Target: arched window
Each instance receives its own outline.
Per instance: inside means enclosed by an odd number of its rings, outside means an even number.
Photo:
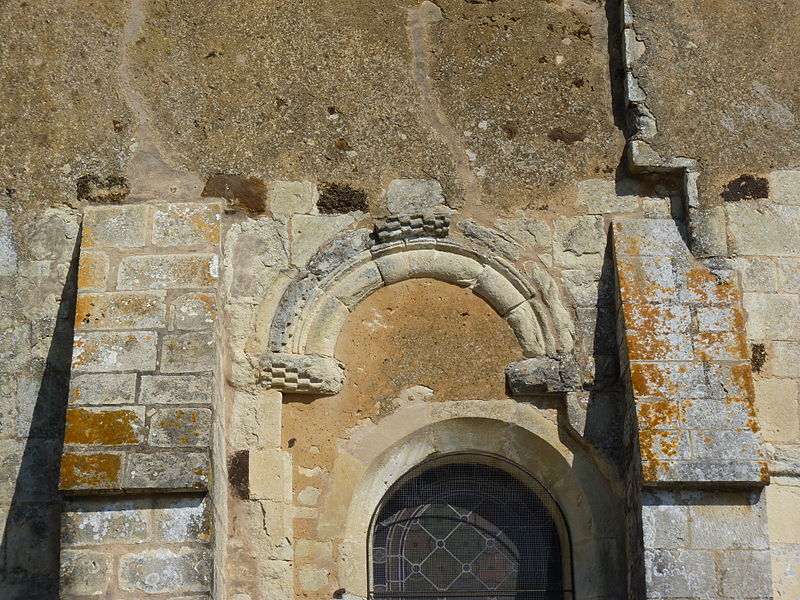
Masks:
[[[424,600],[567,600],[572,599],[568,533],[561,512],[552,497],[532,476],[504,459],[476,454],[450,454],[426,461],[402,478],[388,493],[373,519],[371,542],[371,570],[370,597],[375,599]]]

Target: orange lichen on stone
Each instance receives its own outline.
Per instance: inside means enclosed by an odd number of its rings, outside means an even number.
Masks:
[[[66,452],[61,457],[60,478],[60,489],[65,490],[90,489],[111,489],[120,487],[120,479],[122,468],[122,456],[115,454],[82,454]]]
[[[71,408],[67,410],[64,443],[69,444],[110,445],[136,444],[141,442],[141,437],[138,432],[141,422],[135,411],[122,409],[100,410],[89,410],[81,408]]]
[[[628,360],[633,361],[686,360],[691,358],[691,349],[688,341],[688,337],[678,333],[657,333],[644,330],[640,333],[628,333],[626,338],[628,353]]]
[[[647,429],[654,429],[667,427],[672,429],[680,427],[680,416],[677,402],[664,400],[666,401],[647,402],[639,403],[637,406],[638,420],[640,431]]]
[[[115,293],[111,294],[80,294],[76,302],[75,326],[87,328],[121,328],[144,327],[159,324],[150,321],[160,321],[161,306],[163,301],[157,296],[145,294],[129,293]],[[143,319],[149,322],[142,323]]]
[[[708,304],[739,304],[741,300],[740,289],[734,280],[724,279],[707,269],[695,267],[689,270],[686,276],[686,289],[690,301]]]
[[[644,331],[656,333],[663,332],[688,332],[691,322],[689,312],[685,307],[672,305],[628,302],[623,302],[622,309],[626,330],[640,332]]]
[[[98,252],[82,252],[80,257],[78,271],[78,289],[84,289],[88,288],[99,289],[104,289],[106,285],[108,265],[108,260],[105,254]]]
[[[748,351],[747,344],[744,333],[740,332],[725,332],[710,331],[698,333],[693,337],[693,345],[695,354],[699,359],[704,361],[725,360],[744,360],[748,358]]]
[[[631,302],[639,303],[668,302],[676,297],[677,292],[672,275],[672,267],[671,260],[667,257],[651,257],[632,258],[626,257],[618,258],[616,265],[620,291],[623,303]]]

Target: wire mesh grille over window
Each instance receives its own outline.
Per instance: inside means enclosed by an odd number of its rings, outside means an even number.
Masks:
[[[438,600],[482,599],[553,600],[570,597],[565,589],[563,540],[564,528],[553,517],[560,514],[555,503],[542,486],[533,480],[524,483],[504,470],[484,464],[451,463],[425,469],[399,485],[389,496],[379,511],[373,531],[372,556],[372,598],[382,598]]]

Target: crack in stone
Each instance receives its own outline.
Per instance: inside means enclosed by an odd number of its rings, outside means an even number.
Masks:
[[[428,42],[428,29],[431,22],[430,11],[434,10],[431,2],[425,1],[419,5],[409,9],[408,29],[412,54],[412,75],[420,93],[420,101],[423,113],[432,128],[448,148],[455,172],[456,179],[462,189],[465,202],[478,202],[481,196],[480,185],[476,175],[471,168],[466,149],[461,143],[458,136],[438,102],[434,94],[430,74]]]

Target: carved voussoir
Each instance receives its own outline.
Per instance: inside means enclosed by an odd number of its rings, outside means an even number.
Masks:
[[[340,362],[332,358],[314,355],[306,355],[275,353],[261,355],[259,379],[265,386],[287,393],[296,393],[326,395],[332,395],[337,393],[341,390],[344,380],[344,367]]]
[[[394,214],[383,219],[375,220],[375,234],[380,244],[418,237],[444,238],[449,234],[450,218],[451,210],[445,207],[438,207],[424,210],[418,213]]]

